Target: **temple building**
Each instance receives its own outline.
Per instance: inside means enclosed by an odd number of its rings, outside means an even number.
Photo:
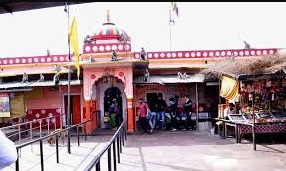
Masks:
[[[90,134],[94,131],[106,128],[105,119],[113,99],[116,99],[120,107],[123,119],[127,121],[128,131],[131,133],[137,131],[137,123],[135,118],[139,97],[144,99],[151,104],[158,95],[163,97],[167,102],[170,97],[177,96],[182,99],[188,94],[194,103],[194,111],[199,115],[203,115],[208,112],[208,108],[211,103],[219,103],[219,84],[217,79],[207,78],[199,73],[200,71],[216,60],[222,60],[233,57],[242,59],[277,53],[279,49],[274,48],[258,49],[237,49],[203,50],[169,51],[147,51],[144,56],[144,46],[141,53],[132,51],[132,39],[124,30],[118,27],[110,19],[108,14],[107,20],[95,34],[86,36],[85,41],[82,42],[83,50],[80,56],[80,76],[78,79],[74,63],[74,57],[72,54],[70,63],[68,54],[52,54],[48,53],[44,56],[14,57],[0,57],[0,74],[1,80],[0,89],[1,97],[9,100],[10,106],[10,114],[2,118],[1,122],[7,124],[12,124],[12,122],[21,122],[24,120],[35,120],[41,118],[63,114],[61,121],[47,120],[41,122],[53,122],[59,126],[68,125],[67,118],[70,118],[71,124],[77,124],[93,118],[93,122],[88,124],[86,128],[87,133]],[[68,110],[68,85],[70,85],[70,117],[67,116]],[[68,73],[71,72],[71,79],[68,81]]]

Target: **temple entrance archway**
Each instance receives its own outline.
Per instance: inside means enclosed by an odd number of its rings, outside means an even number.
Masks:
[[[121,109],[122,119],[126,121],[127,115],[126,117],[127,103],[127,99],[126,95],[124,91],[125,87],[125,84],[118,78],[112,75],[104,75],[96,81],[92,87],[92,96],[91,94],[92,99],[96,99],[97,104],[99,111],[100,109],[101,116],[97,119],[100,119],[98,127],[101,128],[106,128],[107,126],[104,121],[104,117],[108,116],[108,111],[113,99],[116,99]]]

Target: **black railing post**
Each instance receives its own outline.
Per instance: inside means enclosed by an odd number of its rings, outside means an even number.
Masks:
[[[40,153],[41,167],[41,171],[44,171],[44,165],[43,152],[43,143],[41,138],[40,141]]]
[[[79,127],[77,125],[77,136],[78,146],[80,146],[79,131]]]
[[[108,149],[108,171],[112,171],[111,162],[111,144]]]
[[[122,138],[122,145],[125,146],[125,141],[124,143],[125,138],[124,137],[124,127],[122,127],[121,131],[120,129],[120,134]]]
[[[84,130],[85,140],[86,141],[87,141],[87,137],[86,130]],[[86,128],[87,121],[86,123],[85,121],[85,127],[83,128]]]
[[[70,135],[70,126],[68,126],[67,135],[68,139],[67,144],[67,150],[69,154],[71,154],[71,150],[70,143],[71,145],[70,140],[71,136]]]
[[[96,165],[96,171],[100,171],[100,160],[98,160],[98,163]]]
[[[16,148],[17,152],[17,161],[16,159],[15,165],[16,171],[19,171],[19,148]]]
[[[56,134],[56,158],[58,164],[59,162],[59,152],[58,139],[58,134]]]
[[[127,125],[125,123],[124,128],[124,132],[125,140],[127,140]]]
[[[119,138],[120,148],[120,153],[122,153],[122,138],[120,132],[118,134]]]
[[[107,151],[108,169],[106,170],[111,171],[112,170],[112,167],[115,168],[113,169],[114,171],[117,171],[117,163],[116,163],[116,159],[118,163],[120,163],[120,153],[122,153],[122,143],[124,144],[126,132],[125,131],[128,131],[124,129],[125,123],[123,123],[121,124],[120,129],[117,130],[116,133],[112,137],[108,144],[104,148],[89,164],[83,171],[89,171],[94,168],[96,169],[96,171],[100,171],[100,159]],[[113,166],[112,166],[112,160],[113,160]],[[112,153],[111,150],[113,151],[113,154],[111,154]],[[112,155],[113,155],[113,159],[112,159]],[[117,146],[117,149],[116,149],[116,146]],[[116,158],[116,155],[117,155],[117,158]]]
[[[119,136],[117,134],[117,151],[118,163],[120,163],[120,153],[119,150],[120,152],[119,141]]]
[[[113,162],[114,166],[114,171],[117,171],[116,156],[116,152],[115,143],[115,139],[113,142],[113,146],[112,144],[113,148],[113,161],[114,163]]]

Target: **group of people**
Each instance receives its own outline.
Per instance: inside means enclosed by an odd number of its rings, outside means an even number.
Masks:
[[[186,100],[181,109],[178,105],[179,100],[179,96],[175,96],[168,99],[168,105],[166,102],[162,97],[163,96],[158,96],[157,100],[150,103],[145,102],[141,97],[139,100],[139,104],[137,114],[139,118],[139,123],[142,129],[144,134],[147,133],[151,134],[155,128],[162,129],[170,129],[174,131],[178,129],[185,130],[194,129],[195,125],[191,118],[192,110],[192,105],[193,105],[192,101],[188,95],[184,96]]]

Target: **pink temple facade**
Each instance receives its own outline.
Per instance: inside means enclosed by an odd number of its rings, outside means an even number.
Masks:
[[[128,125],[128,131],[132,132],[136,131],[137,124],[135,118],[136,109],[139,98],[143,98],[148,101],[152,100],[151,96],[161,94],[165,100],[177,94],[181,99],[187,94],[191,95],[191,99],[194,101],[198,100],[198,105],[195,106],[199,113],[207,112],[210,102],[218,102],[218,84],[217,80],[208,81],[198,72],[214,61],[232,57],[241,58],[248,58],[265,56],[277,53],[280,49],[275,48],[257,49],[238,49],[204,50],[168,51],[161,51],[147,52],[147,60],[140,60],[140,52],[133,52],[131,39],[125,31],[118,27],[108,20],[94,35],[89,35],[88,39],[83,44],[83,49],[80,60],[81,72],[80,78],[77,78],[74,66],[74,60],[73,55],[71,61],[72,68],[71,87],[71,108],[72,124],[76,124],[89,119],[94,119],[93,123],[87,126],[87,133],[91,134],[94,130],[103,129],[106,127],[105,119],[112,99],[115,98],[120,102],[121,110],[123,119],[127,121]],[[67,116],[67,98],[68,92],[67,88],[68,82],[67,75],[68,71],[67,67],[69,63],[68,54],[52,54],[45,56],[15,57],[1,57],[0,62],[2,83],[0,85],[0,89],[1,93],[9,93],[11,104],[14,98],[23,97],[24,109],[20,110],[24,113],[11,113],[11,117],[4,118],[4,122],[9,123],[13,120],[23,117],[32,120],[49,116],[63,114],[61,121],[53,124],[65,125]],[[113,49],[118,55],[116,62],[111,60]],[[59,84],[55,86],[54,75],[59,72]],[[25,72],[28,76],[28,82],[22,82],[22,76]],[[185,73],[189,77],[184,79],[178,77],[178,73]],[[40,73],[44,75],[45,81],[38,81]]]

